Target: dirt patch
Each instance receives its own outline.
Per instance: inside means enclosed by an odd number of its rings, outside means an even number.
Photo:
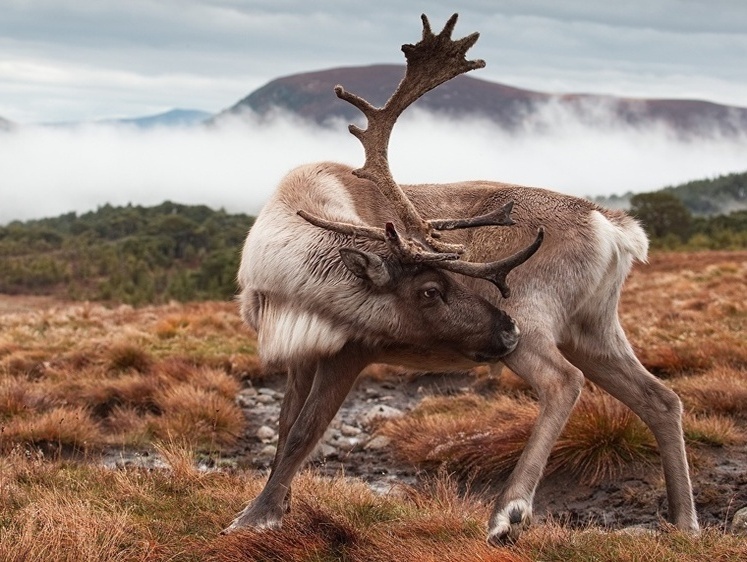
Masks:
[[[375,489],[384,492],[399,483],[416,485],[427,473],[396,461],[391,448],[384,443],[376,443],[375,430],[362,421],[373,408],[382,405],[404,412],[411,410],[426,396],[455,394],[472,391],[478,380],[468,372],[448,375],[433,374],[401,377],[385,381],[362,378],[346,400],[309,464],[325,475],[344,474],[362,479]],[[582,527],[590,524],[612,528],[640,525],[654,527],[666,520],[666,493],[660,465],[655,462],[649,466],[636,466],[617,479],[592,486],[584,485],[568,474],[558,473],[543,480],[535,496],[535,517],[541,521],[549,517],[573,527]],[[747,504],[747,446],[735,447],[705,447],[689,448],[696,505],[701,524],[727,528],[735,511]],[[255,434],[260,427],[276,429],[285,378],[275,377],[264,382],[265,388],[251,390],[244,408],[250,427],[241,445],[232,454],[239,463],[266,471],[272,462],[273,438],[268,435],[263,440]],[[487,502],[497,494],[503,482],[471,483]],[[256,402],[251,399],[255,397],[268,397]]]

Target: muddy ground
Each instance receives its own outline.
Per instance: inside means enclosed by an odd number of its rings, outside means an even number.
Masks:
[[[471,373],[452,374],[404,375],[385,381],[362,378],[344,404],[314,455],[311,465],[326,475],[343,474],[362,479],[378,490],[385,492],[399,483],[414,484],[428,475],[396,460],[392,448],[377,436],[367,418],[383,406],[404,412],[413,408],[424,396],[474,392],[476,379]],[[637,466],[618,479],[593,486],[582,485],[570,475],[556,474],[543,480],[535,497],[535,518],[540,521],[549,517],[575,527],[591,524],[612,528],[635,526],[655,527],[666,519],[666,495],[660,465],[656,463],[649,466]],[[747,446],[734,447],[701,447],[689,449],[698,514],[702,525],[728,528],[735,511],[747,505]],[[269,469],[285,378],[278,376],[265,381],[262,388],[246,388],[238,398],[249,420],[247,435],[234,453],[240,463],[261,470]],[[473,487],[488,500],[500,490],[501,481],[490,483],[473,483]]]

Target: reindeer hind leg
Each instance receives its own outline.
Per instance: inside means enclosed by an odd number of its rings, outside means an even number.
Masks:
[[[667,492],[670,521],[681,530],[698,531],[698,525],[694,503],[682,427],[682,405],[677,395],[647,370],[636,357],[618,322],[614,319],[612,336],[589,345],[575,346],[563,351],[571,362],[583,371],[586,377],[627,406],[650,428],[658,444]]]

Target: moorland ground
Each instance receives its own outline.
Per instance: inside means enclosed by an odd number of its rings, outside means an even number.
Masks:
[[[537,411],[532,392],[514,374],[483,369],[450,374],[415,373],[377,366],[366,370],[308,471],[300,477],[294,495],[294,508],[281,531],[218,536],[219,530],[262,488],[275,437],[273,432],[283,388],[283,375],[261,371],[256,355],[254,334],[241,325],[234,303],[210,302],[137,307],[32,297],[0,297],[0,559],[9,560],[733,560],[747,559],[747,539],[728,533],[732,515],[747,501],[747,252],[654,253],[649,264],[637,266],[626,285],[621,304],[622,322],[643,364],[678,392],[685,406],[684,423],[699,515],[707,530],[697,538],[667,529],[664,486],[653,439],[634,414],[588,385],[549,461],[548,475],[537,493],[537,524],[510,549],[489,549],[484,543],[485,524],[496,488],[515,462]],[[405,415],[371,421],[364,414],[380,403],[397,408]],[[638,523],[645,524],[651,532],[620,530]]]

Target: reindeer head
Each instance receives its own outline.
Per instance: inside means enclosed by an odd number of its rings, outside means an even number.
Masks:
[[[404,262],[392,256],[382,258],[378,254],[354,248],[341,248],[340,253],[344,265],[376,296],[372,300],[387,299],[381,310],[386,322],[397,326],[382,331],[386,334],[396,334],[396,340],[387,342],[389,346],[406,343],[403,347],[416,349],[416,364],[422,366],[423,357],[430,355],[433,349],[456,354],[479,363],[496,361],[514,349],[518,342],[519,331],[514,321],[505,313],[440,269],[427,265]]]

